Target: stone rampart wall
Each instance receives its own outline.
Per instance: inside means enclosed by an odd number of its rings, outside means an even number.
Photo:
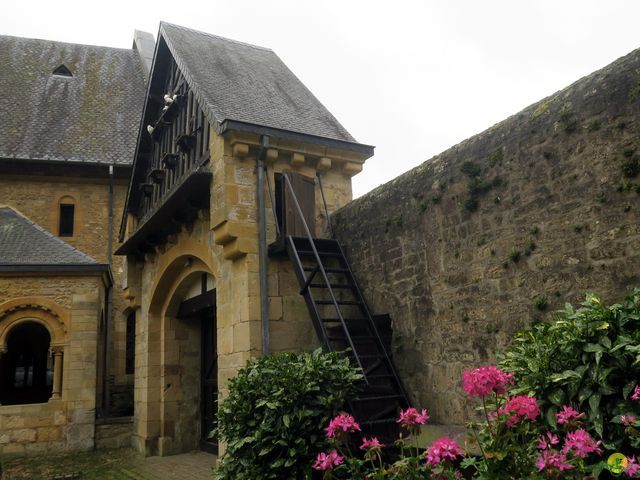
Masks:
[[[640,54],[638,50],[480,134],[465,141],[342,208],[332,218],[338,239],[342,242],[373,312],[391,314],[394,324],[394,357],[415,405],[427,408],[435,423],[460,424],[472,413],[459,384],[463,369],[494,362],[495,353],[507,345],[513,334],[537,321],[548,319],[566,302],[579,303],[587,291],[595,291],[610,302],[619,300],[640,283]]]

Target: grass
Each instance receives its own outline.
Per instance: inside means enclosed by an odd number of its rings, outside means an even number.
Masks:
[[[1,459],[4,472],[3,480],[57,480],[78,479],[87,480],[110,479],[133,479],[137,478],[133,471],[136,464],[143,459],[131,449],[118,449],[114,450],[31,455],[27,457],[8,456]]]

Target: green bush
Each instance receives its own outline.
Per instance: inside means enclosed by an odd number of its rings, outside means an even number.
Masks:
[[[623,303],[607,306],[595,295],[588,295],[582,308],[576,310],[569,304],[554,322],[537,324],[530,330],[517,335],[513,344],[506,352],[501,363],[502,368],[514,374],[517,387],[510,392],[514,394],[530,394],[538,397],[548,425],[555,429],[555,415],[562,405],[572,405],[579,410],[586,413],[586,426],[592,433],[603,439],[604,448],[632,453],[640,447],[638,439],[625,434],[625,428],[620,423],[620,415],[640,415],[640,402],[632,401],[630,397],[636,384],[640,383],[640,289],[636,289]]]
[[[357,382],[363,378],[342,354],[334,353],[323,353],[319,350],[309,354],[278,354],[251,360],[229,383],[229,395],[219,406],[217,432],[220,440],[227,442],[227,449],[215,474],[215,480],[228,480],[285,479],[299,480],[311,478],[311,464],[317,452],[326,445],[323,428],[331,417],[343,406],[348,398],[355,393]]]

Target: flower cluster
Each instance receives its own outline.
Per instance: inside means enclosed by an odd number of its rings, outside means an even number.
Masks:
[[[427,464],[431,466],[435,466],[446,461],[455,461],[459,457],[465,456],[457,444],[456,441],[447,437],[443,437],[433,442],[433,444],[429,447],[425,456]]]
[[[640,463],[637,462],[635,455],[631,457],[626,457],[627,465],[625,471],[625,475],[629,478],[637,478],[640,473]]]
[[[317,455],[316,461],[313,465],[314,469],[323,471],[330,470],[338,466],[344,462],[344,458],[334,449],[329,454],[321,453]]]
[[[575,423],[579,423],[580,419],[584,418],[584,414],[577,411],[570,406],[565,405],[562,410],[556,414],[556,419],[558,424],[561,425],[569,424],[573,422]]]
[[[622,415],[620,416],[620,420],[625,427],[629,427],[634,425],[637,419],[634,415]]]
[[[571,452],[575,457],[584,458],[591,453],[600,453],[601,451],[599,445],[603,442],[594,440],[587,431],[583,429],[580,429],[573,432],[568,432],[563,449],[564,454],[565,453]]]
[[[361,430],[359,424],[355,420],[353,416],[345,413],[341,413],[331,420],[328,427],[325,430],[327,438],[335,438],[339,434],[343,432],[348,432],[350,433]]]
[[[424,425],[430,418],[427,413],[426,409],[424,409],[419,413],[416,408],[411,407],[400,411],[400,416],[396,423],[399,423],[404,426],[409,427],[416,425]]]
[[[631,399],[635,401],[639,401],[640,399],[640,385],[636,385],[634,388],[633,393],[631,397]]]
[[[361,444],[360,449],[365,450],[381,449],[385,446],[375,437],[368,438],[364,437],[362,445]]]
[[[556,472],[560,472],[574,468],[568,461],[566,454],[552,450],[544,450],[536,461],[536,465],[538,472],[546,471],[554,473]]]
[[[494,366],[484,366],[471,371],[465,371],[463,374],[463,389],[472,397],[476,396],[480,397],[484,397],[493,392],[500,394],[504,394],[507,387],[513,382],[513,374],[508,374]]]
[[[354,417],[346,413],[341,413],[330,421],[328,426],[325,430],[326,436],[333,449],[330,453],[318,453],[312,468],[324,472],[323,480],[335,480],[339,478],[354,478],[372,480],[395,478],[404,478],[405,473],[413,475],[417,472],[424,474],[431,474],[432,478],[453,479],[462,478],[456,462],[465,455],[454,439],[446,437],[434,441],[428,449],[419,448],[418,439],[420,429],[429,419],[427,411],[410,407],[401,411],[396,422],[409,430],[410,435],[400,435],[394,445],[400,449],[400,458],[392,464],[385,464],[382,453],[385,446],[377,437],[363,437],[359,450],[363,451],[363,455],[353,456],[349,447],[349,436],[343,434],[361,431]]]
[[[506,424],[508,427],[512,427],[522,420],[527,418],[531,421],[535,421],[540,414],[540,411],[535,397],[527,396],[513,396],[515,397],[508,398],[504,406],[498,410],[498,414],[502,414],[507,416]]]

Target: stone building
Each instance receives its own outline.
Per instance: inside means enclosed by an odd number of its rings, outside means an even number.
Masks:
[[[270,257],[261,269],[259,239],[261,207],[266,235],[265,243],[274,244],[278,238],[274,207],[285,200],[275,190],[283,172],[293,172],[306,186],[305,219],[312,230],[325,237],[327,214],[351,200],[351,176],[361,170],[363,162],[372,155],[373,147],[358,144],[271,50],[163,23],[159,32],[122,225],[120,254],[127,256],[125,293],[131,309],[136,311],[136,358],[134,444],[148,454],[169,454],[198,447],[215,448],[207,439],[218,391],[224,396],[225,382],[252,356],[258,355],[268,346],[270,352],[309,349],[318,345],[292,264],[286,257]],[[266,273],[261,287],[260,270]],[[260,181],[261,169],[268,181]]]
[[[227,382],[251,357],[270,352],[308,350],[318,346],[349,351],[354,363],[362,368],[368,385],[349,405],[365,430],[395,425],[396,410],[411,403],[428,408],[435,422],[460,425],[468,414],[458,388],[461,370],[489,361],[514,331],[544,317],[542,306],[577,300],[584,290],[603,288],[610,299],[638,281],[640,158],[637,152],[640,55],[637,51],[455,147],[353,203],[350,180],[373,154],[373,147],[358,143],[271,50],[162,22],[155,45],[150,35],[137,32],[132,49],[122,50],[0,36],[0,91],[0,239],[0,454],[50,449],[82,449],[130,443],[146,455],[167,455],[199,448],[214,452],[218,445],[207,435],[214,424],[216,400],[224,396]]]
[[[127,366],[126,337],[128,311],[118,288],[123,260],[112,255],[117,243],[117,218],[122,210],[136,141],[131,132],[138,129],[153,38],[147,34],[137,34],[133,49],[120,49],[0,36],[0,89],[4,92],[0,97],[0,328],[0,453],[18,453],[56,449],[93,449],[96,435],[96,418],[111,413],[126,414],[131,408],[133,382],[132,365]]]

